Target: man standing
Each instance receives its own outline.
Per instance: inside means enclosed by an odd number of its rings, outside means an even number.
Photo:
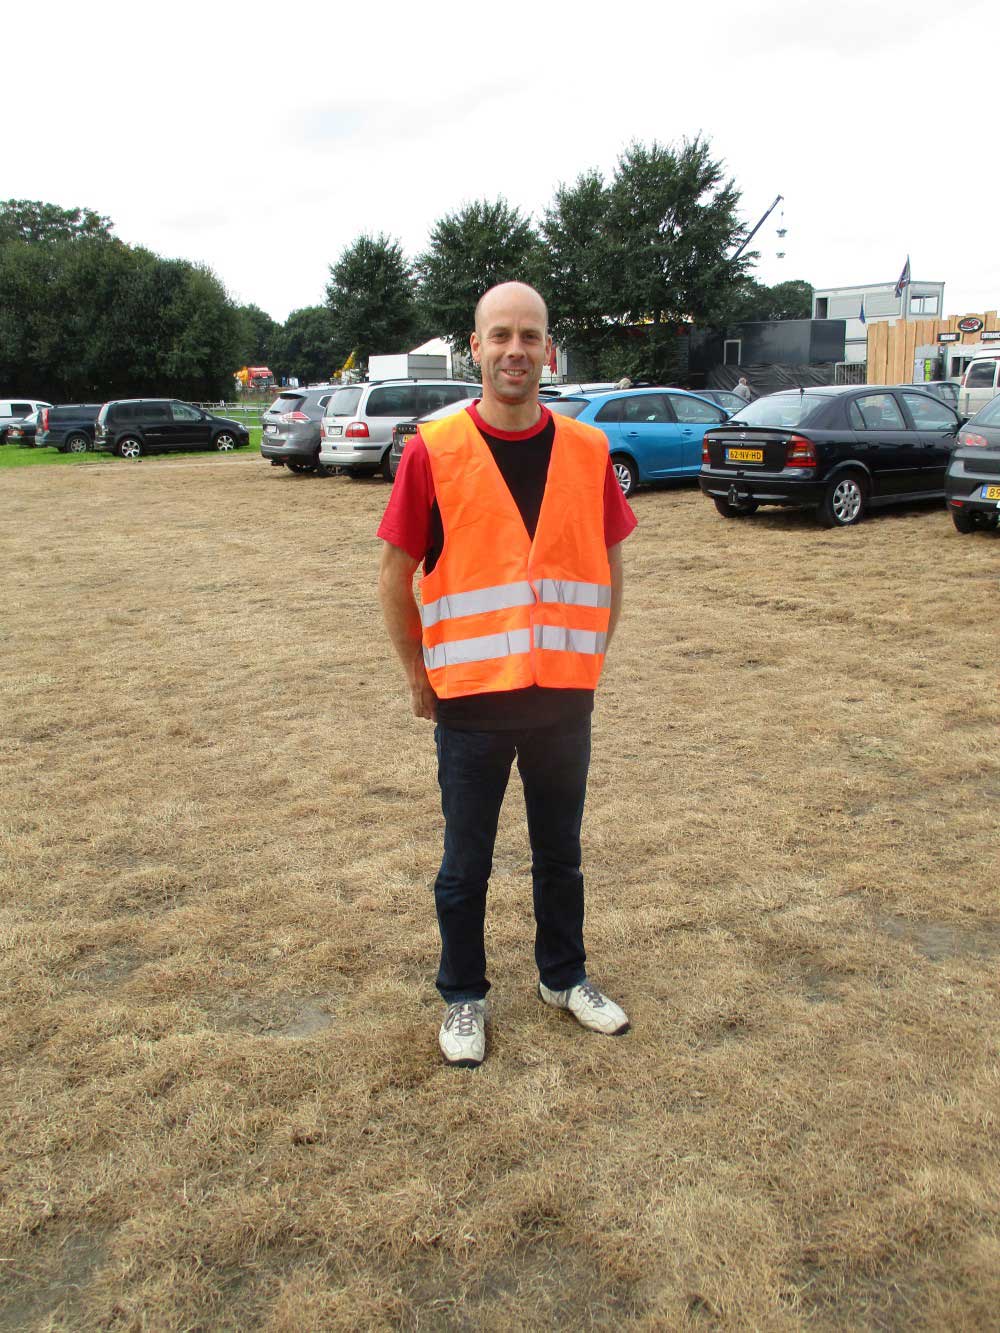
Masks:
[[[734,387],[733,392],[740,397],[747,403],[751,402],[752,392],[744,375],[739,378],[738,384]]]
[[[438,1041],[449,1064],[476,1067],[485,1059],[487,980],[484,935],[487,890],[501,805],[515,756],[523,785],[531,850],[539,996],[548,1006],[569,1011],[588,1030],[613,1036],[628,1031],[628,1016],[587,978],[583,937],[584,900],[580,835],[589,763],[592,697],[623,602],[621,543],[636,524],[616,482],[603,433],[540,406],[537,395],[541,371],[551,353],[546,307],[537,292],[522,283],[505,283],[486,292],[476,308],[471,353],[482,370],[482,400],[466,410],[423,425],[408,443],[378,534],[384,541],[378,588],[388,632],[406,672],[414,715],[434,721],[444,824],[444,856],[433,890],[442,944],[437,987],[447,1006]],[[414,599],[413,576],[423,562],[419,609]]]

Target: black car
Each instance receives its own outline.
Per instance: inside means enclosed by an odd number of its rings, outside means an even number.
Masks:
[[[978,527],[997,528],[1000,524],[1000,396],[997,396],[961,427],[945,478],[947,502],[956,529],[964,535]]]
[[[397,423],[392,429],[392,440],[389,456],[389,468],[390,478],[394,480],[398,470],[406,443],[418,431],[420,422],[434,420],[451,415],[465,409],[477,400],[481,392],[465,399],[454,401],[412,420]],[[477,387],[470,385],[470,391]]]
[[[868,507],[944,496],[944,477],[960,426],[959,414],[938,399],[910,385],[823,386],[771,394],[750,404],[723,425],[705,432],[699,486],[725,518],[751,515],[761,505],[814,507],[823,526],[834,527],[858,523]]]
[[[44,408],[40,410],[35,442],[36,447],[55,447],[61,452],[83,453],[93,448],[95,424],[102,405],[98,404],[67,404]]]
[[[41,409],[37,409],[25,417],[12,423],[7,429],[7,440],[22,447],[35,447],[39,420]]]
[[[112,400],[102,406],[95,425],[95,449],[113,452],[123,458],[136,459],[146,453],[164,450],[192,450],[200,448],[214,448],[224,453],[249,444],[249,430],[243,423],[217,416],[191,404],[169,399]]]

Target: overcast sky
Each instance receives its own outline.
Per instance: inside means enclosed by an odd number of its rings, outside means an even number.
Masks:
[[[1000,36],[1000,0],[717,0],[713,3],[476,5],[377,3],[219,6],[182,0],[165,6],[40,2],[8,12],[5,28],[4,196],[88,206],[112,218],[119,237],[167,256],[208,263],[238,302],[254,302],[282,321],[292,309],[323,302],[329,266],[361,232],[388,232],[415,257],[437,218],[479,198],[504,198],[539,216],[558,185],[593,167],[609,175],[628,141],[675,143],[702,132],[741,192],[743,218],[752,226],[779,192],[785,199],[756,238],[758,281],[804,278],[817,287],[896,280],[908,253],[914,279],[944,281],[946,314],[1000,307],[995,67]]]

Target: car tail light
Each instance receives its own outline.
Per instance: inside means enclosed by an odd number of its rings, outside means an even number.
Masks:
[[[281,419],[283,423],[292,424],[296,424],[310,421],[309,417],[305,414],[299,411],[292,411],[282,414]]]
[[[49,408],[42,409],[41,418],[41,428],[43,431],[47,431],[49,427]]]
[[[344,434],[346,438],[369,438],[369,430],[366,423],[357,421],[349,424],[345,429]]]
[[[792,435],[787,442],[785,465],[793,467],[817,467],[817,456],[813,442],[804,437],[797,435]]]
[[[703,437],[702,448],[702,463],[706,465],[710,464],[709,444],[710,442],[707,437]]]
[[[988,440],[982,435],[975,433],[969,433],[962,438],[959,442],[961,446],[965,446],[988,447]]]

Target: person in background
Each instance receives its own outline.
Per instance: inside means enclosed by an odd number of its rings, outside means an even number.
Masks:
[[[427,423],[408,442],[378,534],[384,542],[378,588],[388,633],[404,667],[414,716],[433,721],[444,821],[444,856],[433,888],[441,941],[437,986],[446,1008],[437,1039],[447,1064],[475,1068],[485,1059],[488,989],[484,934],[487,891],[500,811],[514,759],[523,785],[531,852],[538,996],[546,1005],[569,1012],[588,1031],[617,1036],[629,1030],[628,1015],[588,977],[583,935],[584,899],[580,836],[591,749],[591,716],[596,685],[623,604],[622,544],[637,523],[613,474],[605,435],[566,416],[555,416],[537,400],[541,372],[551,353],[547,309],[537,291],[521,283],[504,283],[486,292],[477,305],[470,349],[482,372],[482,398],[464,411]],[[421,563],[420,606],[414,601],[413,578]]]
[[[752,392],[748,384],[746,376],[741,376],[737,385],[734,387],[733,392],[742,398],[745,402],[749,403],[752,398]]]

